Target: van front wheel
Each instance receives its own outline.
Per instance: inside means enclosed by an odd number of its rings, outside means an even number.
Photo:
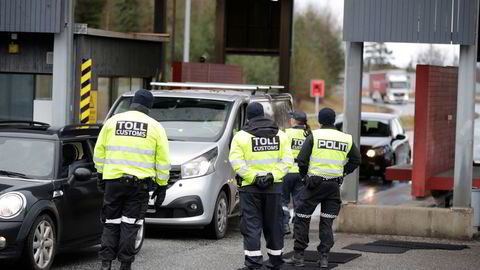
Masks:
[[[218,196],[216,202],[212,219],[209,225],[207,225],[206,230],[209,237],[213,239],[220,239],[224,237],[226,233],[228,226],[228,201],[225,192],[221,191]]]

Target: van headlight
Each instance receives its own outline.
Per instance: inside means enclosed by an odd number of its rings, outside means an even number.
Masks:
[[[19,215],[25,207],[26,205],[26,200],[24,195],[20,193],[16,192],[10,192],[0,196],[0,218],[7,219],[11,219]]]
[[[183,179],[197,177],[209,174],[215,171],[214,164],[216,159],[218,155],[218,148],[216,147],[196,158],[192,160],[181,165],[181,178]]]

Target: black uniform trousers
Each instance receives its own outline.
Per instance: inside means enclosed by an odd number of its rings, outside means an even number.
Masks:
[[[309,233],[311,216],[320,202],[321,208],[319,230],[320,245],[316,249],[321,253],[328,253],[334,244],[332,225],[339,212],[341,207],[340,186],[337,181],[327,180],[323,180],[322,178],[313,176],[309,178],[310,183],[302,191],[299,197],[299,201],[296,210],[296,218],[294,224],[294,236],[295,240],[294,245],[294,250],[301,253],[308,247],[309,239]]]
[[[245,264],[248,268],[255,269],[261,268],[263,259],[261,251],[261,239],[262,229],[265,238],[267,251],[269,258],[266,268],[277,269],[284,263],[282,256],[284,241],[283,222],[282,220],[283,216],[281,204],[281,193],[263,193],[240,191],[241,214],[240,229],[244,238]]]
[[[101,239],[101,248],[99,254],[100,260],[113,260],[117,259],[122,262],[133,262],[135,254],[135,240],[139,229],[143,223],[148,206],[149,195],[148,190],[138,185],[120,182],[116,180],[104,180],[106,182],[102,215],[104,220],[104,227]]]
[[[297,202],[299,198],[298,197],[300,193],[304,186],[301,181],[301,177],[299,173],[289,173],[283,178],[283,182],[282,206],[284,214],[284,218],[283,220],[284,224],[289,224],[290,217],[290,213],[288,207],[290,200],[290,196],[292,196],[294,209],[296,208]]]

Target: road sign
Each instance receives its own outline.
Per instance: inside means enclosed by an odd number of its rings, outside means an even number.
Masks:
[[[311,97],[324,97],[324,80],[311,80],[311,89],[310,93]]]

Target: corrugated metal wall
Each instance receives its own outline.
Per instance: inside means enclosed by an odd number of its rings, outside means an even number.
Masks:
[[[374,42],[405,42],[459,44],[470,45],[474,44],[476,35],[476,22],[478,14],[477,6],[478,0],[345,0],[344,13],[344,40],[361,42],[365,41]]]
[[[0,32],[26,32],[49,33],[56,33],[60,32],[63,18],[63,11],[64,1],[60,0],[0,0]]]
[[[31,73],[52,73],[53,64],[47,64],[47,52],[53,52],[54,36],[53,34],[23,33],[19,33],[16,42],[19,46],[20,53],[16,54],[8,54],[6,48],[8,46],[10,35],[6,33],[0,33],[0,40],[8,42],[0,44],[0,72]]]
[[[92,58],[93,64],[93,70],[94,76],[103,76],[107,77],[111,76],[142,77],[152,77],[158,69],[162,67],[161,63],[162,43],[156,42],[132,40],[81,35],[76,35],[75,39],[77,48],[77,58]]]

